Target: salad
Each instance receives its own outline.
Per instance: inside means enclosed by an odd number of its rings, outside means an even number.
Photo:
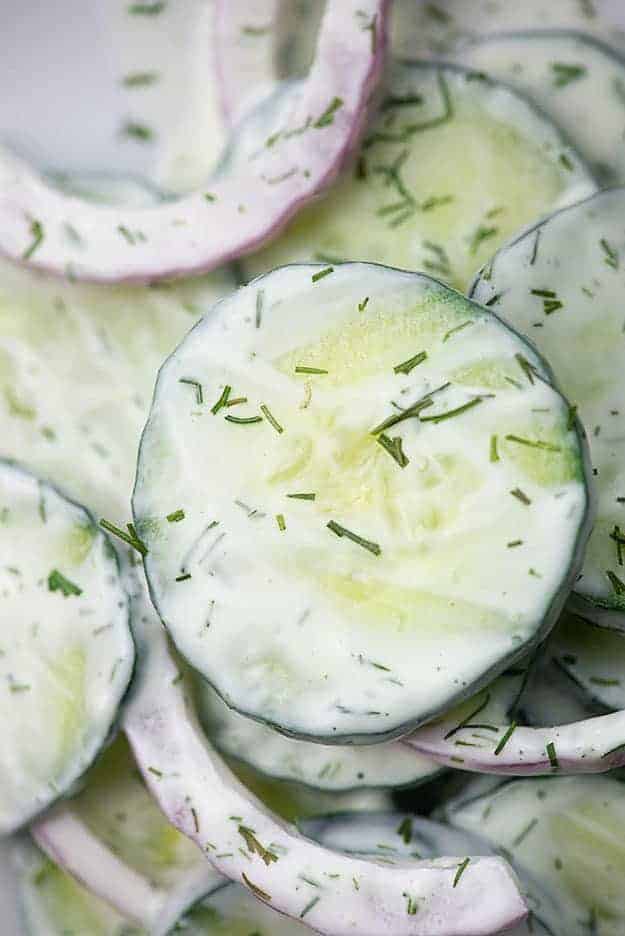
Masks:
[[[105,17],[117,54],[115,89],[126,113],[115,145],[136,147],[138,171],[92,172],[40,164],[6,132],[0,154],[0,874],[6,936],[293,936],[311,931],[333,936],[621,936],[625,930],[625,786],[625,395],[621,378],[625,324],[625,39],[608,4],[592,0],[475,0],[254,0],[153,0],[107,5]]]

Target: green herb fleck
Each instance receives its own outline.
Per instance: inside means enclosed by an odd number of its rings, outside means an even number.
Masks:
[[[185,513],[183,509],[178,509],[166,515],[166,520],[171,523],[174,522],[179,522],[185,519]]]
[[[445,342],[451,337],[458,332],[474,324],[474,320],[467,320],[459,325],[454,327],[446,332],[443,337],[442,341]]]
[[[154,138],[154,131],[148,126],[139,122],[133,121],[128,121],[122,125],[120,131],[121,135],[133,140],[144,143],[152,141]]]
[[[190,385],[195,388],[196,398],[196,402],[199,406],[203,404],[203,391],[202,384],[194,379],[188,378],[180,378],[178,382],[182,384]]]
[[[490,239],[499,233],[499,228],[492,226],[488,227],[480,225],[470,239],[469,248],[470,255],[475,255],[480,247],[485,241]]]
[[[312,898],[308,904],[304,908],[300,914],[300,919],[304,919],[304,918],[319,902],[321,898],[317,896]]]
[[[362,301],[358,303],[358,309],[360,312],[364,311],[369,301],[369,297],[367,295]]]
[[[619,254],[609,243],[604,237],[599,242],[605,256],[604,260],[606,264],[615,270],[618,270],[619,266]]]
[[[421,422],[432,422],[436,424],[448,419],[453,418],[475,407],[483,402],[483,397],[476,397],[464,404],[451,410],[432,416],[426,416],[420,417]]]
[[[453,885],[454,889],[458,884],[464,872],[469,864],[471,859],[467,857],[459,864],[453,881]]]
[[[585,66],[574,64],[568,64],[557,62],[553,62],[551,66],[554,87],[561,88],[586,76],[588,70]]]
[[[553,768],[558,768],[559,764],[555,747],[554,742],[549,742],[546,746],[546,752],[549,759],[550,765]]]
[[[343,105],[343,99],[335,96],[326,109],[313,124],[313,128],[322,128],[333,124],[335,114]]]
[[[192,577],[190,573],[183,573],[179,575],[175,578],[176,583],[177,582],[182,582],[191,579]]]
[[[271,902],[271,896],[264,891],[253,883],[247,876],[243,871],[242,878],[244,882],[252,893],[258,898],[266,902]]]
[[[320,375],[324,375],[330,373],[325,369],[312,367],[301,365],[297,365],[295,368],[295,373],[301,374]]]
[[[402,839],[405,844],[409,844],[412,838],[413,830],[413,821],[411,817],[406,817],[401,822],[396,831],[397,833]]]
[[[393,369],[395,374],[401,373],[407,375],[417,366],[422,363],[427,359],[427,351],[421,351],[412,357],[397,365]]]
[[[557,445],[540,440],[531,440],[512,434],[508,434],[504,437],[508,441],[546,451],[555,452],[561,452],[561,447]]]
[[[38,220],[35,219],[31,221],[30,228],[30,232],[32,239],[31,243],[25,250],[22,255],[22,260],[29,260],[44,240],[44,229],[42,223]]]
[[[289,494],[285,495],[289,498],[302,500],[313,501],[317,498],[315,493],[295,493],[293,494]]]
[[[329,521],[325,526],[339,537],[344,536],[378,557],[382,552],[381,548],[377,543],[367,540],[334,521]]]
[[[516,722],[513,720],[502,737],[499,741],[494,751],[494,755],[497,756],[502,752],[516,728],[517,726]]]
[[[255,313],[255,326],[257,329],[261,327],[263,310],[264,308],[264,289],[259,289],[256,294]]]
[[[284,516],[282,513],[276,515],[276,520],[279,530],[283,533],[286,529],[286,524]]]
[[[391,456],[401,468],[405,468],[409,463],[409,459],[405,454],[402,447],[402,438],[398,436],[392,438],[381,432],[375,439]]]
[[[511,495],[518,499],[522,503],[526,505],[531,505],[531,499],[518,487],[510,491]]]
[[[261,423],[263,421],[262,416],[238,417],[229,414],[225,416],[225,420],[232,423],[244,425],[247,424]]]
[[[311,278],[312,282],[315,283],[334,272],[334,267],[330,266],[313,274]]]
[[[512,848],[518,847],[527,837],[537,824],[539,819],[533,818],[521,832],[515,838],[512,843]]]
[[[617,596],[625,596],[625,583],[613,572],[607,569],[606,573],[611,585],[614,592]]]
[[[134,72],[123,77],[122,82],[123,86],[127,88],[133,88],[146,87],[152,85],[159,80],[159,76],[157,72]]]
[[[160,0],[160,2],[131,3],[128,7],[128,13],[131,15],[138,15],[155,16],[163,12],[166,6],[166,2],[164,0]]]
[[[250,853],[258,855],[267,866],[274,862],[278,862],[278,856],[263,846],[256,837],[252,829],[239,824],[238,831],[244,840],[247,848]]]
[[[64,597],[73,596],[78,596],[82,594],[82,589],[68,579],[58,570],[54,569],[50,573],[48,577],[48,588],[50,592],[61,591]]]
[[[148,555],[148,549],[144,542],[138,537],[134,525],[130,523],[127,524],[127,532],[104,519],[100,519],[99,525],[108,532],[116,536],[133,548],[143,556]]]
[[[500,458],[498,451],[498,435],[492,435],[490,439],[490,450],[489,459],[491,463],[499,462]]]
[[[267,406],[263,403],[260,407],[261,412],[262,412],[266,419],[279,435],[284,432],[284,428],[281,425],[275,418],[272,414]]]
[[[227,406],[230,395],[232,389],[230,385],[225,385],[221,394],[219,398],[216,402],[211,408],[211,413],[215,415],[223,408]]]

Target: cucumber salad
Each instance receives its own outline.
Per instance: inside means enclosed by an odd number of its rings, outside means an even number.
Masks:
[[[65,11],[78,63],[62,65],[98,116],[81,140],[58,125],[60,84],[50,81],[50,116],[38,99],[29,129],[19,63],[47,55],[52,77],[62,56],[42,10],[24,25],[11,2],[0,14],[6,44],[5,83],[15,81],[16,101],[0,105],[0,902],[3,936],[450,936],[623,936],[625,927],[625,527],[625,16],[610,0],[187,0],[111,1],[93,29],[88,12]]]

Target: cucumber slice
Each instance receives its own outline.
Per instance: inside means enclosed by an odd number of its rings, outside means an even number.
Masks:
[[[585,557],[581,578],[575,584],[573,605],[581,614],[607,626],[625,629],[625,580],[620,532],[625,503],[625,444],[620,422],[625,409],[622,375],[622,305],[625,295],[620,267],[625,263],[625,237],[622,220],[625,209],[625,189],[616,189],[596,196],[553,216],[495,255],[472,289],[474,299],[501,311],[512,326],[530,335],[552,364],[570,400],[579,407],[579,414],[588,429],[598,497],[598,515]]]
[[[2,568],[3,633],[0,660],[0,720],[2,735],[0,750],[0,835],[14,831],[67,791],[88,768],[111,732],[134,668],[134,647],[128,623],[128,599],[121,581],[113,549],[85,509],[66,499],[55,489],[10,462],[0,461],[0,564]]]
[[[369,260],[428,272],[464,291],[475,272],[509,236],[545,213],[589,195],[596,187],[584,165],[555,128],[527,100],[506,87],[472,71],[434,63],[395,62],[390,73],[387,92],[354,169],[347,172],[325,199],[305,209],[278,240],[242,262],[247,278],[293,261]]]
[[[215,687],[230,706],[297,736],[328,743],[388,741],[484,685],[548,631],[574,579],[588,523],[582,448],[567,409],[533,350],[494,316],[428,277],[365,264],[346,264],[335,267],[295,266],[279,270],[238,291],[204,318],[162,368],[140,452],[134,506],[137,529],[148,550],[145,564],[154,602],[180,651]],[[167,520],[174,510],[185,513],[180,523]],[[222,405],[243,396],[248,402],[232,407]]]
[[[36,823],[31,830],[39,846],[63,869],[123,915],[149,930],[154,935],[167,932],[194,903],[223,883],[223,878],[211,868],[197,848],[165,819],[145,787],[123,738],[119,738],[87,776],[85,786],[80,794]]]
[[[193,715],[193,710],[162,630],[153,619],[141,616],[136,628],[143,652],[136,692],[125,715],[125,729],[150,790],[172,822],[199,845],[214,866],[232,879],[243,883],[256,898],[298,921],[306,909],[306,923],[322,933],[344,936],[357,932],[362,936],[424,936],[435,928],[441,936],[474,936],[507,928],[523,918],[526,910],[507,865],[499,858],[477,857],[464,872],[465,887],[452,887],[458,863],[455,859],[404,862],[391,868],[377,859],[363,859],[328,850],[310,841],[270,813],[238,783],[207,743]],[[418,919],[406,914],[405,891],[421,901]],[[321,881],[319,901],[310,907],[309,887],[302,877]]]
[[[625,58],[608,45],[582,33],[553,30],[538,30],[490,36],[473,42],[462,52],[461,59],[466,66],[485,71],[490,75],[507,83],[530,96],[568,136],[574,146],[602,183],[612,185],[625,182],[625,145],[621,128],[625,95]]]
[[[146,930],[137,927],[87,890],[30,844],[22,841],[15,849],[14,859],[18,870],[18,896],[25,932],[29,936],[147,936]]]
[[[156,289],[137,287],[96,288],[35,276],[1,261],[0,274],[0,452],[21,461],[67,490],[73,497],[114,523],[124,525],[129,516],[129,496],[135,472],[139,437],[148,410],[155,374],[162,361],[185,333],[191,324],[234,284],[230,273],[224,270],[202,279]]]
[[[484,836],[494,848],[509,854],[522,871],[526,868],[539,879],[552,898],[556,910],[545,919],[553,936],[621,936],[625,927],[625,900],[622,881],[625,870],[625,851],[620,830],[625,817],[622,782],[607,777],[553,778],[545,780],[522,780],[506,783],[489,795],[449,804],[444,815],[455,826]],[[542,915],[551,908],[545,903],[537,912]]]
[[[554,631],[548,645],[548,651],[554,661],[584,692],[591,702],[610,711],[625,709],[625,639],[623,635],[597,626],[577,616],[565,615]]]
[[[205,680],[198,680],[197,702],[201,719],[209,738],[223,754],[244,762],[271,777],[292,781],[320,790],[336,792],[366,788],[386,788],[411,786],[430,779],[440,773],[440,766],[424,758],[419,758],[396,742],[371,746],[348,746],[316,744],[287,737],[230,709]]]

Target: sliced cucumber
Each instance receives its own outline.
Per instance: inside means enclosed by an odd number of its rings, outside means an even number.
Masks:
[[[526,869],[539,879],[553,901],[555,912],[551,912],[548,902],[537,909],[539,916],[545,915],[552,936],[621,936],[625,927],[625,899],[622,882],[625,871],[625,849],[620,831],[625,820],[624,786],[620,781],[606,777],[554,778],[544,780],[523,780],[505,783],[492,794],[451,804],[445,809],[446,818],[457,827],[485,836],[494,848],[509,854],[521,870]]]
[[[625,636],[599,627],[577,616],[566,614],[556,627],[548,644],[548,651],[555,663],[579,686],[592,702],[609,711],[625,709]]]
[[[390,867],[377,859],[350,856],[321,847],[278,819],[242,787],[207,743],[193,715],[193,707],[161,628],[152,618],[141,616],[136,628],[143,652],[136,692],[126,713],[125,729],[150,790],[172,822],[199,845],[215,868],[232,879],[243,883],[256,898],[296,920],[303,919],[318,932],[342,936],[358,933],[362,936],[424,936],[436,929],[440,936],[476,935],[502,930],[522,919],[526,910],[508,866],[498,858],[478,857],[465,869],[462,888],[452,886],[458,869],[457,858],[406,862]],[[420,902],[418,919],[406,914],[406,891]],[[304,878],[320,881],[319,900],[311,907],[310,886]]]
[[[293,261],[335,261],[355,259],[387,263],[413,270],[425,270],[463,290],[477,269],[504,241],[535,218],[590,194],[596,187],[584,165],[550,123],[525,98],[480,74],[457,67],[427,63],[395,62],[390,73],[386,96],[361,150],[360,158],[324,199],[305,209],[275,242],[242,262],[247,278]]]
[[[87,890],[33,846],[23,841],[16,849],[15,859],[18,870],[18,897],[26,935],[31,936],[147,936],[146,930],[137,927]]]
[[[0,554],[3,627],[0,658],[0,835],[14,831],[68,790],[90,765],[111,731],[133,671],[134,647],[128,623],[128,599],[123,586],[112,547],[86,510],[63,497],[57,490],[9,462],[0,461]]]
[[[38,844],[54,861],[97,896],[138,925],[144,926],[154,936],[167,932],[194,903],[223,883],[223,879],[207,862],[199,850],[165,819],[145,787],[124,739],[119,738],[89,774],[83,791],[60,808],[45,816],[31,828]]]
[[[348,746],[315,744],[290,738],[229,708],[205,680],[198,680],[198,703],[200,716],[209,737],[223,754],[247,763],[264,774],[329,792],[373,788],[407,787],[427,780],[440,773],[441,767],[425,758],[419,758],[397,742],[371,746]]]
[[[136,526],[147,548],[146,567],[155,604],[181,652],[235,708],[293,734],[327,743],[387,741],[471,694],[517,658],[550,627],[574,578],[586,533],[587,507],[582,450],[566,404],[550,383],[544,365],[529,346],[491,314],[425,276],[364,264],[333,267],[295,266],[276,271],[224,300],[198,325],[161,369],[151,416],[143,437],[134,500]],[[179,523],[167,519],[176,511],[185,513]],[[242,397],[248,401],[236,406],[222,405]]]
[[[3,262],[0,266],[0,454],[19,460],[56,483],[95,512],[120,525],[129,518],[129,495],[135,470],[139,435],[148,410],[155,374],[161,362],[194,321],[233,284],[228,270],[194,281],[156,289],[134,288],[95,288],[34,276]]]
[[[463,50],[461,58],[465,65],[482,70],[529,95],[567,135],[577,150],[603,183],[612,185],[625,182],[625,145],[622,128],[625,99],[625,58],[611,47],[583,33],[552,30],[538,30],[490,36],[473,42]]]
[[[474,285],[472,296],[503,314],[512,326],[529,335],[549,359],[570,400],[579,408],[579,413],[588,430],[598,496],[598,515],[585,558],[582,574],[575,586],[573,606],[604,625],[625,629],[625,580],[620,529],[625,517],[625,437],[622,427],[625,410],[622,341],[624,288],[622,270],[625,260],[625,233],[622,221],[625,210],[625,188],[603,193],[553,216],[511,245],[501,250]]]

